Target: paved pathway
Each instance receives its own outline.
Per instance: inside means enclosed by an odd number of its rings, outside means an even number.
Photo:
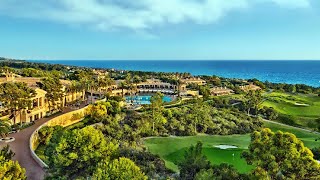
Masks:
[[[15,141],[7,144],[9,144],[12,151],[15,152],[15,157],[14,155],[13,160],[18,160],[19,164],[24,168],[26,169],[26,175],[28,179],[29,180],[40,180],[44,179],[45,172],[32,157],[31,154],[29,146],[29,140],[32,133],[40,126],[44,123],[53,118],[76,109],[66,108],[63,111],[47,118],[43,118],[36,121],[35,124],[27,128],[22,130],[18,133],[10,134],[9,137],[14,137]],[[0,149],[8,143],[0,142]]]
[[[315,134],[319,134],[320,136],[320,132],[314,131],[307,129],[299,127],[297,127],[281,123],[269,120],[263,119],[263,121],[270,122],[271,123],[280,125],[289,127],[295,129],[301,130],[307,132],[314,133]]]

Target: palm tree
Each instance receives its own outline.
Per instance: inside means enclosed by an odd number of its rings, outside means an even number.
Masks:
[[[122,81],[121,81],[118,86],[120,89],[121,87],[122,93],[122,97],[124,97],[124,90],[127,86],[126,82]]]
[[[139,76],[135,75],[133,78],[133,83],[135,83],[134,91],[135,90],[137,90],[137,86],[139,86],[137,84],[141,82],[141,78]]]
[[[1,137],[5,137],[11,130],[11,124],[10,120],[4,119],[6,120],[0,120],[0,135]]]
[[[76,92],[77,88],[77,82],[76,81],[72,81],[70,85],[69,85],[66,90],[69,94],[70,92],[72,96],[72,102],[74,99],[74,93]]]
[[[89,81],[86,79],[81,79],[78,83],[79,92],[80,91],[82,91],[82,101],[85,101],[85,96],[87,91],[89,91]]]
[[[105,79],[107,87],[106,88],[106,92],[104,93],[107,93],[110,87],[111,86],[115,84],[115,82],[112,78],[108,77],[105,78]]]
[[[130,90],[130,96],[132,92],[131,93],[133,85],[132,78],[131,74],[129,73],[128,73],[125,79],[125,82],[127,85],[128,90]]]
[[[97,90],[98,86],[98,83],[93,79],[91,80],[90,80],[89,84],[90,88],[91,98],[91,103],[93,103],[93,90]]]

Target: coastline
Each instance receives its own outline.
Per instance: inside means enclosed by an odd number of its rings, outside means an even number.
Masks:
[[[172,61],[166,60],[149,61],[145,60],[27,60],[27,62],[58,64],[69,66],[74,66],[90,68],[113,69],[117,70],[132,71],[155,72],[178,72],[182,73],[185,72],[190,73],[193,75],[206,75],[210,76],[214,75],[225,78],[244,79],[253,79],[255,78],[261,81],[268,81],[274,83],[299,84],[303,84],[315,87],[320,87],[320,75],[319,71],[320,67],[320,61],[312,60],[284,60],[278,61],[272,60],[230,60],[226,61],[220,60],[214,60],[210,61],[208,60],[190,61],[176,60]]]

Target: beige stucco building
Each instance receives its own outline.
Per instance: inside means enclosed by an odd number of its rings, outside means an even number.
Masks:
[[[211,88],[210,91],[211,95],[216,96],[220,96],[234,94],[234,91],[226,87],[213,87],[215,88]]]
[[[182,82],[188,85],[191,84],[196,84],[201,86],[202,85],[206,85],[206,81],[198,77],[190,77],[192,78],[181,79]]]
[[[251,84],[239,86],[241,90],[246,91],[254,91],[261,90],[261,88],[260,87],[253,84],[253,83],[249,83]]]
[[[50,110],[48,100],[47,102],[46,96],[47,92],[41,89],[37,86],[37,82],[41,82],[41,78],[26,77],[22,77],[18,75],[11,73],[6,73],[6,77],[0,78],[0,83],[13,82],[22,82],[27,84],[27,86],[35,90],[36,96],[30,99],[31,103],[29,107],[20,111],[15,114],[15,119],[13,114],[8,111],[1,103],[0,112],[0,119],[4,119],[6,118],[10,119],[14,123],[27,122],[31,122],[41,118],[45,117]],[[82,98],[84,92],[75,92],[71,93],[66,91],[66,87],[72,83],[69,81],[61,80],[62,86],[62,90],[64,93],[64,98],[61,100],[55,102],[56,106],[64,106],[69,103],[73,102]]]

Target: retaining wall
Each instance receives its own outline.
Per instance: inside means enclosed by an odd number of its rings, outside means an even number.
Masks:
[[[86,110],[88,107],[87,105],[86,107],[76,110],[69,112],[53,118],[40,126],[34,131],[30,137],[29,142],[29,146],[31,153],[31,155],[36,162],[43,168],[48,168],[48,165],[43,162],[36,154],[34,151],[36,150],[38,146],[40,141],[38,132],[39,132],[40,129],[45,126],[54,126],[59,125],[65,127],[69,126],[78,122],[82,120],[85,116]],[[105,99],[101,100],[99,101],[105,101]]]

